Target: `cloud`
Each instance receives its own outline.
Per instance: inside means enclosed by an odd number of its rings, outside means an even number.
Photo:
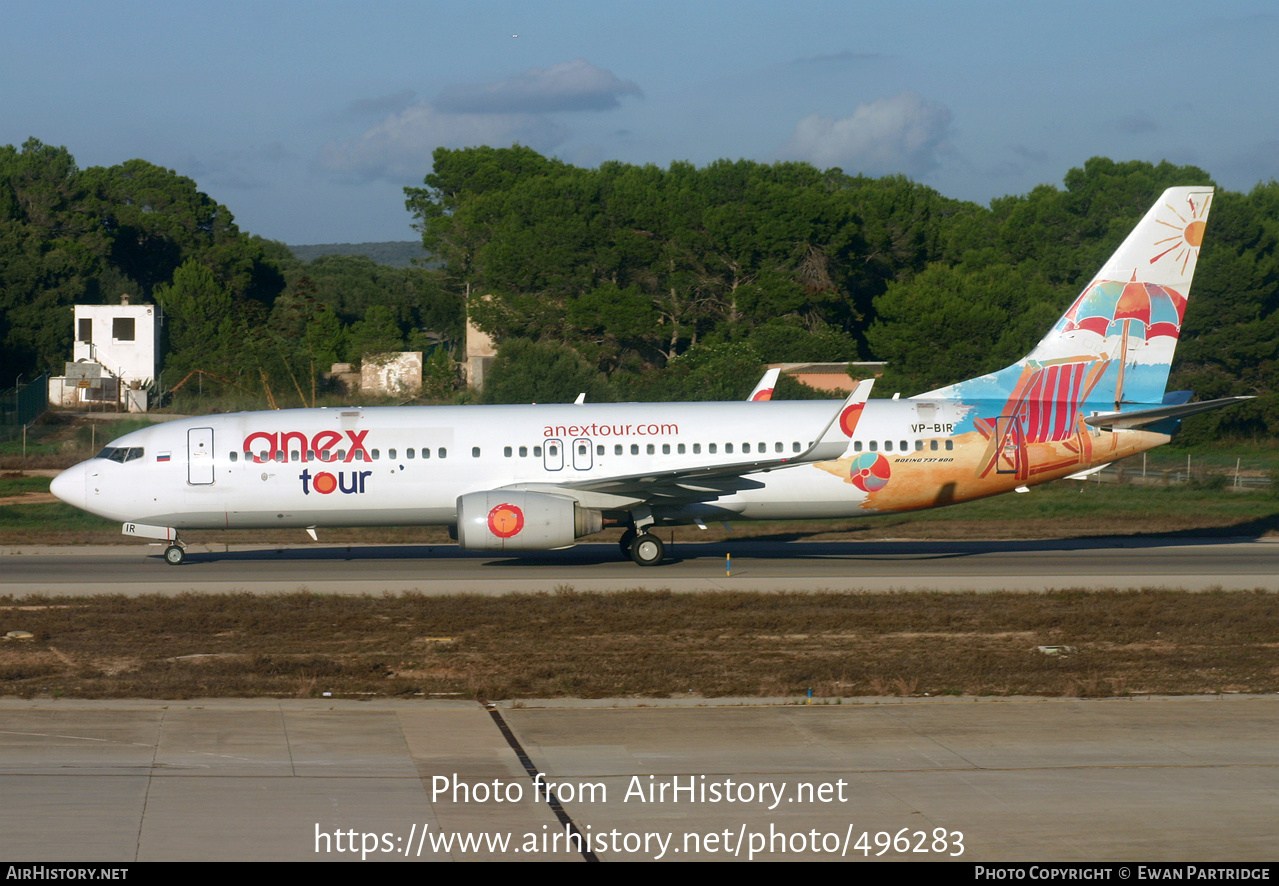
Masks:
[[[568,135],[564,125],[548,117],[530,114],[444,114],[424,101],[388,118],[356,139],[343,143],[331,142],[322,149],[317,160],[318,167],[338,180],[349,182],[368,181],[380,178],[400,183],[419,183],[432,166],[432,152],[438,147],[456,148],[480,145],[508,145],[518,142],[544,153],[559,145]]]
[[[953,116],[949,108],[942,104],[926,100],[912,92],[904,92],[896,96],[860,105],[849,118],[833,119],[814,114],[800,120],[791,138],[778,152],[781,157],[808,161],[819,167],[839,166],[851,173],[878,175],[897,173],[921,176],[939,166],[938,156],[945,148],[945,141]]]
[[[248,190],[268,189],[271,185],[273,174],[266,168],[294,162],[299,158],[277,141],[254,148],[228,151],[215,151],[202,158],[190,157],[183,165],[183,170],[203,188],[213,185],[220,187]]]
[[[550,114],[566,111],[602,111],[616,107],[622,95],[643,95],[635,83],[621,80],[608,71],[580,59],[543,69],[535,68],[506,79],[487,84],[457,86],[446,89],[433,101],[414,101],[411,92],[358,101],[347,107],[347,113],[390,112],[383,121],[353,140],[331,142],[320,151],[315,166],[336,180],[350,182],[384,179],[399,183],[419,183],[431,166],[433,151],[438,147],[457,148],[480,145],[504,146],[519,142],[547,154],[568,139],[569,128]]]
[[[622,95],[643,96],[635,82],[621,80],[608,70],[597,67],[582,59],[558,64],[546,69],[534,68],[509,78],[492,83],[453,86],[442,91],[433,104],[439,110],[456,113],[549,113],[561,111],[596,111],[609,110],[618,106]]]

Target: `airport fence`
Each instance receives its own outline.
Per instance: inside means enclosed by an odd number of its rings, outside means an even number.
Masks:
[[[45,373],[32,381],[0,393],[0,441],[7,441],[20,437],[24,428],[30,425],[48,409],[48,374]]]

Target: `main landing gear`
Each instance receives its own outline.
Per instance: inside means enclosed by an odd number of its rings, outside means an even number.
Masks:
[[[638,531],[633,527],[625,530],[619,540],[619,547],[623,555],[633,560],[639,566],[654,566],[660,564],[664,558],[665,549],[663,543],[657,536],[646,531]]]

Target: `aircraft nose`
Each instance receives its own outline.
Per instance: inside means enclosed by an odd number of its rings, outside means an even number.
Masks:
[[[70,505],[82,509],[86,509],[85,475],[86,466],[82,463],[61,472],[51,481],[50,490],[58,499]]]

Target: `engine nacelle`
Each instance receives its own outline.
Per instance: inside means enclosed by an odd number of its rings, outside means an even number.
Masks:
[[[457,535],[460,546],[465,549],[482,551],[513,550],[545,550],[572,547],[578,538],[601,531],[603,527],[603,517],[600,511],[581,507],[573,498],[546,493],[510,491],[487,491],[463,495],[457,499]]]

